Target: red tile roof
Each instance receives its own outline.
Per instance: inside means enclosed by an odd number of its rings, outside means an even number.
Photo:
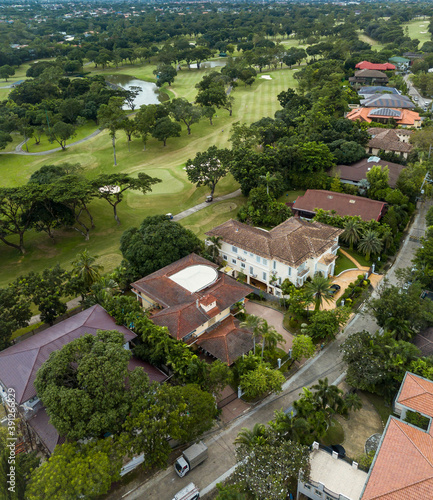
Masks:
[[[96,335],[97,330],[115,330],[123,333],[126,342],[134,339],[136,335],[125,327],[117,325],[112,317],[99,305],[95,305],[39,333],[0,352],[0,379],[5,386],[14,388],[17,403],[21,404],[36,395],[36,391],[33,385],[37,371],[53,351],[59,350],[65,345],[87,333]]]
[[[360,63],[356,64],[355,68],[360,69],[376,70],[383,71],[390,70],[394,70],[396,69],[395,65],[394,65],[390,63],[372,63],[368,61],[361,61]]]
[[[195,330],[215,316],[235,303],[245,298],[251,291],[249,287],[218,271],[218,279],[207,287],[192,293],[169,278],[169,277],[190,266],[199,265],[204,265],[217,268],[215,264],[195,254],[191,254],[159,270],[154,273],[139,280],[131,285],[137,292],[141,292],[162,306],[163,310],[155,310],[151,315],[152,322],[160,326],[166,326],[173,337],[180,339]],[[210,296],[216,300],[216,306],[207,312],[199,305]]]
[[[408,500],[417,499],[421,500],[433,498],[433,429],[427,432],[394,417],[390,417],[374,461],[361,500]],[[419,411],[433,418],[433,382],[407,372],[396,401],[412,411]]]
[[[433,416],[433,382],[432,382],[408,372],[406,375],[405,379],[398,396],[397,402],[414,410],[424,414]]]
[[[239,322],[232,317],[234,316],[230,316],[199,337],[196,343],[214,357],[223,361],[230,366],[237,358],[253,349],[253,344],[252,333],[245,329],[239,328]]]
[[[293,211],[307,212],[313,214],[316,209],[322,209],[326,211],[334,211],[341,216],[360,216],[364,221],[375,220],[379,220],[383,214],[386,203],[379,201],[371,200],[367,198],[323,190],[316,190],[308,189],[304,195],[297,198],[293,207]]]
[[[306,221],[292,217],[269,231],[254,227],[248,225],[232,219],[214,228],[205,234],[209,236],[220,236],[224,242],[234,245],[268,259],[276,259],[292,266],[297,267],[309,258],[319,257],[333,246],[336,240],[343,230],[316,222]]]

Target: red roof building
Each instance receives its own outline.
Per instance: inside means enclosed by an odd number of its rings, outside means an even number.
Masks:
[[[358,196],[323,190],[316,190],[308,189],[304,195],[297,198],[292,208],[295,213],[302,217],[310,218],[314,217],[316,210],[321,209],[335,213],[340,216],[359,216],[362,220],[367,221],[374,220],[379,221],[384,214],[386,203]]]
[[[167,327],[169,332],[174,338],[199,345],[212,356],[230,364],[241,355],[252,349],[253,345],[251,334],[245,330],[240,329],[231,314],[231,307],[238,302],[242,302],[251,291],[249,287],[217,270],[217,265],[195,254],[191,254],[135,282],[131,286],[143,308],[150,310],[150,319],[159,326]]]
[[[381,71],[395,70],[396,66],[390,63],[372,63],[368,61],[361,61],[360,63],[356,64],[355,68],[358,69],[376,70]]]
[[[433,430],[432,426],[433,410],[433,382],[422,377],[407,372],[395,402],[395,412],[401,414],[401,419],[390,416],[367,479],[361,500],[396,500],[427,499],[433,498]],[[408,411],[415,411],[430,419],[427,431],[403,421]]]

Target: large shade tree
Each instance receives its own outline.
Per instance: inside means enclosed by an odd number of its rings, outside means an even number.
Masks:
[[[151,177],[144,173],[140,172],[137,177],[133,177],[127,174],[103,174],[97,177],[93,182],[93,184],[98,191],[100,198],[104,199],[112,206],[116,222],[120,225],[120,220],[117,213],[117,205],[123,200],[125,191],[130,189],[139,191],[144,194],[151,191],[153,185],[162,181],[160,179]]]
[[[197,187],[204,185],[209,187],[211,191],[209,195],[213,196],[216,186],[220,179],[228,173],[228,161],[230,157],[230,152],[226,149],[220,149],[215,146],[211,146],[207,151],[197,153],[193,160],[188,159],[186,163],[187,175],[189,181],[196,184]]]
[[[71,342],[58,351],[54,351],[38,371],[35,381],[35,388],[47,411],[51,422],[60,434],[74,440],[93,437],[100,438],[107,432],[115,434],[120,432],[123,423],[137,397],[149,388],[149,379],[141,367],[131,372],[127,371],[131,353],[123,347],[125,343],[124,335],[117,331],[98,331],[96,335],[87,334]]]
[[[170,220],[164,215],[147,216],[138,228],[131,228],[125,231],[122,235],[120,243],[120,248],[123,256],[128,265],[128,269],[132,279],[139,277],[145,276],[193,252],[201,252],[203,247],[202,243],[193,232],[185,228],[178,223]]]

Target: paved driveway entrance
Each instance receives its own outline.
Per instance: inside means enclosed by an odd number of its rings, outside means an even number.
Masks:
[[[292,347],[293,335],[288,332],[283,326],[283,321],[284,315],[280,312],[274,309],[258,304],[254,302],[248,301],[246,304],[246,313],[254,315],[260,317],[264,319],[271,325],[275,328],[277,332],[281,334],[286,342],[281,345],[280,347],[287,352]]]

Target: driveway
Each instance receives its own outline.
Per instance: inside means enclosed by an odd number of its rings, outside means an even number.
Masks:
[[[268,324],[273,326],[276,330],[279,333],[284,337],[285,343],[281,347],[287,352],[292,346],[293,339],[293,335],[288,332],[283,326],[283,321],[284,317],[283,313],[269,307],[258,304],[254,302],[248,301],[246,304],[246,313],[254,315],[260,317],[266,320]]]

